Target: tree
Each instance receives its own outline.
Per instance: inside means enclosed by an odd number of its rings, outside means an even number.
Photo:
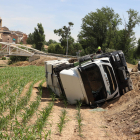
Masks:
[[[55,44],[50,44],[48,48],[48,52],[51,53],[55,53]]]
[[[132,57],[131,59],[131,55],[133,57],[135,56],[131,54],[135,52],[134,49],[135,51],[135,40],[136,40],[134,31],[133,30],[137,24],[138,26],[140,22],[140,16],[139,16],[137,11],[130,9],[131,10],[127,11],[128,15],[128,23],[125,22],[125,28],[122,30],[118,31],[118,43],[115,49],[119,49],[123,50],[124,54],[125,54],[126,60],[133,59]]]
[[[45,36],[43,27],[41,23],[39,23],[37,24],[38,28],[35,28],[35,30],[33,34],[34,34],[34,40],[35,48],[39,50],[44,50]]]
[[[50,46],[48,45],[53,44],[58,43],[54,40],[50,39],[48,42],[44,42],[46,43],[44,44]]]
[[[138,40],[138,44],[135,52],[137,58],[140,58],[140,37]]]
[[[62,46],[60,45],[62,44],[57,44],[59,43],[55,44],[55,53],[60,54],[64,54],[64,50]]]
[[[72,22],[67,23],[70,25],[68,27],[64,26],[61,28],[57,30],[55,28],[54,32],[56,35],[61,36],[60,40],[58,40],[62,43],[61,44],[66,51],[67,41],[67,37],[70,39],[68,40],[69,42],[68,41],[69,47],[74,41],[74,39],[69,35],[71,34],[70,29],[71,31],[70,27],[74,25]]]
[[[81,28],[82,29],[78,36],[78,40],[82,45],[84,49],[90,47],[90,51],[94,51],[96,50],[97,46],[99,46],[103,47],[103,49],[107,47],[110,47],[110,44],[114,36],[118,26],[121,22],[121,19],[118,14],[116,14],[112,8],[106,7],[102,7],[104,8],[99,9],[98,8],[96,12],[91,12],[82,19],[82,23]],[[89,52],[91,53],[93,52]]]
[[[27,44],[34,44],[34,33],[30,33],[28,36],[27,41],[26,39]]]

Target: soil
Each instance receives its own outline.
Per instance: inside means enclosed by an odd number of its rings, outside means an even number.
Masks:
[[[140,139],[140,129],[139,131],[140,125],[140,92],[140,75],[137,71],[137,73],[131,73],[131,77],[133,82],[133,90],[114,100],[109,101],[107,102],[101,107],[100,108],[104,109],[104,111],[98,112],[99,111],[94,111],[88,106],[82,106],[81,108],[82,126],[82,131],[81,135],[79,135],[78,128],[78,123],[76,117],[77,112],[76,107],[75,105],[68,105],[66,109],[64,106],[64,102],[60,100],[56,100],[51,114],[44,127],[43,131],[47,133],[50,129],[51,131],[51,139],[56,140],[79,140],[83,139],[90,140],[136,140]],[[62,132],[61,136],[58,131],[58,127],[57,124],[59,123],[60,119],[61,112],[64,107],[67,112],[66,118],[66,122],[62,131]],[[48,104],[51,100],[48,89],[44,87],[40,106],[39,108],[43,107]],[[30,122],[34,122],[34,116],[30,121]],[[44,133],[41,134],[44,135]],[[137,133],[139,134],[134,134]]]
[[[23,61],[17,62],[9,66],[24,66],[33,65],[40,66],[44,66],[44,62],[46,61],[53,60],[60,60],[64,58],[52,56],[40,56],[40,59],[38,59],[34,61],[31,62],[27,61]]]
[[[69,105],[65,108],[62,100],[57,99],[54,104],[51,114],[48,119],[43,129],[42,136],[46,134],[50,129],[51,133],[50,139],[55,140],[83,140],[81,139],[88,140],[140,140],[140,73],[138,72],[133,72],[131,73],[131,77],[133,84],[133,90],[126,93],[120,97],[105,103],[102,106],[103,111],[99,112],[100,111],[94,111],[88,106],[84,106],[84,104],[81,108],[82,126],[82,131],[80,135],[79,136],[78,127],[78,122],[76,118],[77,113],[76,106],[74,105]],[[31,119],[29,120],[28,125],[34,125],[36,118],[37,120],[37,116],[42,109],[46,107],[51,100],[49,92],[46,86],[46,82],[43,85],[43,90],[42,95],[41,102],[38,108],[38,109]],[[34,62],[19,62],[13,65],[14,66],[24,66],[31,65],[44,66],[44,61],[57,59],[61,59],[62,58],[53,57],[47,56],[49,57],[42,57],[41,59],[33,61]],[[66,121],[63,128],[62,133],[60,136],[58,129],[58,124],[60,120],[60,117],[62,109],[66,109],[67,113],[66,116]],[[137,68],[137,65],[135,65],[127,64],[129,69],[130,68]],[[31,99],[34,99],[34,94],[32,94]],[[38,90],[33,90],[35,94]],[[37,83],[36,88],[37,89],[38,84]]]
[[[0,60],[0,67],[7,66],[8,65],[8,61],[10,60]]]
[[[90,140],[136,140],[140,139],[140,73],[138,72],[134,72],[130,74],[132,79],[133,85],[133,90],[126,93],[122,96],[113,100],[107,102],[101,107],[106,111],[97,112],[99,111],[94,111],[88,106],[82,106],[81,108],[82,124],[82,132],[80,136],[79,137],[78,127],[78,123],[76,117],[77,112],[76,107],[75,105],[70,105],[66,108],[67,114],[66,122],[65,124],[61,135],[60,136],[58,132],[58,128],[57,124],[58,124],[60,119],[59,116],[61,115],[61,111],[64,107],[64,105],[62,101],[56,101],[52,111],[51,116],[49,119],[49,127],[47,123],[43,131],[51,130],[51,139],[56,140],[79,140],[83,139]],[[43,95],[46,96],[46,102],[48,102],[47,97],[48,99],[49,94],[47,90],[48,89],[44,90]],[[136,67],[135,64],[134,67]],[[131,68],[133,67],[128,67]]]

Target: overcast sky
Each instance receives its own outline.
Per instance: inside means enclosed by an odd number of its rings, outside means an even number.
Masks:
[[[11,30],[18,30],[28,34],[34,31],[34,27],[37,27],[37,23],[42,23],[45,33],[47,42],[50,38],[51,39],[58,41],[59,37],[55,35],[53,31],[54,29],[58,29],[64,26],[64,25],[68,26],[68,22],[73,22],[74,24],[71,31],[72,38],[73,36],[76,41],[77,37],[77,36],[81,29],[82,20],[85,16],[86,15],[91,12],[95,12],[97,8],[99,9],[107,6],[113,8],[115,12],[119,14],[122,19],[123,17],[127,20],[128,19],[126,11],[130,9],[130,8],[136,10],[140,13],[140,0],[0,0],[0,17],[2,18],[3,22],[3,26],[7,27]],[[137,39],[140,38],[140,26],[137,26],[134,30],[136,34],[135,35]],[[120,26],[121,30],[122,26]]]

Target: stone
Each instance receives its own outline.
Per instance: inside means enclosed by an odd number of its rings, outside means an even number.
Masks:
[[[110,108],[114,107],[113,106],[113,104],[111,104],[107,107]]]
[[[140,110],[138,110],[138,113],[140,113]]]
[[[132,130],[133,133],[136,134],[140,134],[140,128],[139,127],[137,128]]]
[[[108,117],[107,122],[111,122],[112,120],[113,119],[109,118]]]
[[[129,119],[131,120],[135,118],[135,116],[133,116]]]
[[[136,68],[134,68],[130,71],[133,72],[138,72],[138,69]]]

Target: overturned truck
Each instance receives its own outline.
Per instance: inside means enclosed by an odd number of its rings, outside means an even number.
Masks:
[[[133,89],[133,88],[129,72],[126,64],[125,57],[122,51],[121,50],[113,52],[109,53],[105,53],[100,55],[92,56],[94,55],[89,55],[79,58],[79,61],[75,63],[71,63],[66,59],[60,60],[46,61],[45,64],[46,76],[47,84],[54,92],[56,94],[61,97],[61,94],[65,95],[67,99],[70,104],[75,104],[77,100],[82,100],[84,103],[92,105],[101,103],[111,99],[116,98]]]

